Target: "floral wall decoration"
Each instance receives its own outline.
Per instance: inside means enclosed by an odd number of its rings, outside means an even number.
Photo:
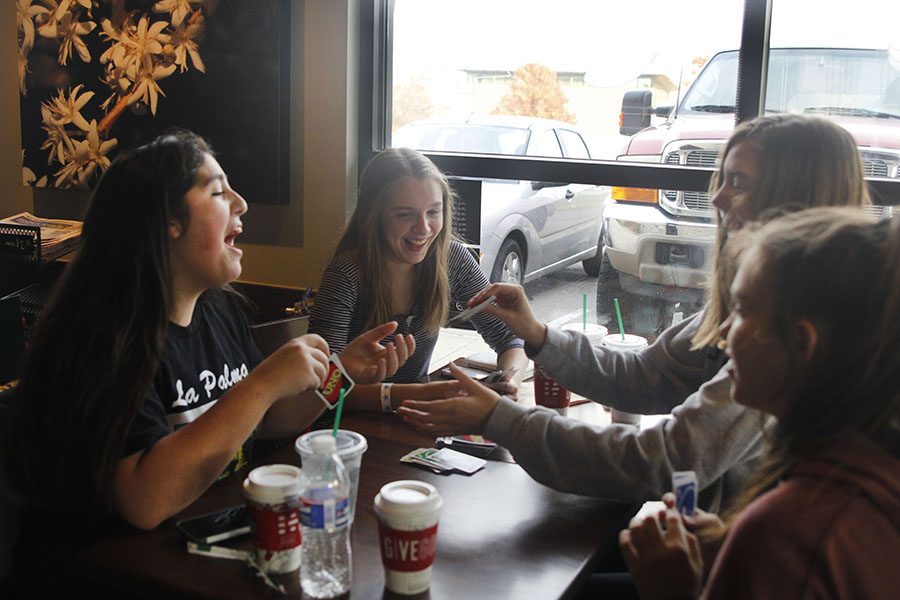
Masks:
[[[279,203],[287,202],[288,107],[290,0],[16,0],[18,73],[21,98],[23,183],[28,186],[91,189],[119,151],[145,142],[173,125],[188,128],[210,139],[233,184],[252,202]]]

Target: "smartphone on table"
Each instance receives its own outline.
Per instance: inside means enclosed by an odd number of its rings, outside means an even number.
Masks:
[[[220,541],[250,533],[250,525],[245,505],[239,505],[193,517],[182,519],[176,522],[176,527],[192,541],[201,544],[213,544]]]

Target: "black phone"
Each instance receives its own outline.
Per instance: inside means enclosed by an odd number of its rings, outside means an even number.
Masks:
[[[250,532],[250,525],[245,505],[239,505],[201,515],[180,520],[176,522],[176,527],[192,541],[202,544],[212,544],[224,540],[240,536]]]

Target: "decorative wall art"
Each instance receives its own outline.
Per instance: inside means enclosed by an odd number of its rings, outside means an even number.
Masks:
[[[91,190],[117,153],[147,141],[168,128],[177,126],[190,129],[210,140],[232,184],[250,202],[281,204],[288,203],[290,0],[16,0],[24,185]]]

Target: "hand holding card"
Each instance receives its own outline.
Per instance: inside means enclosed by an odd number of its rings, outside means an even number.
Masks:
[[[352,390],[354,383],[344,368],[337,354],[332,353],[328,361],[328,371],[324,379],[322,387],[317,389],[315,393],[325,404],[330,410],[336,407],[342,388],[347,395]]]
[[[496,300],[496,295],[492,295],[480,303],[463,311],[454,317],[448,320],[447,326],[450,326],[462,323],[469,320],[474,316],[481,312]]]

